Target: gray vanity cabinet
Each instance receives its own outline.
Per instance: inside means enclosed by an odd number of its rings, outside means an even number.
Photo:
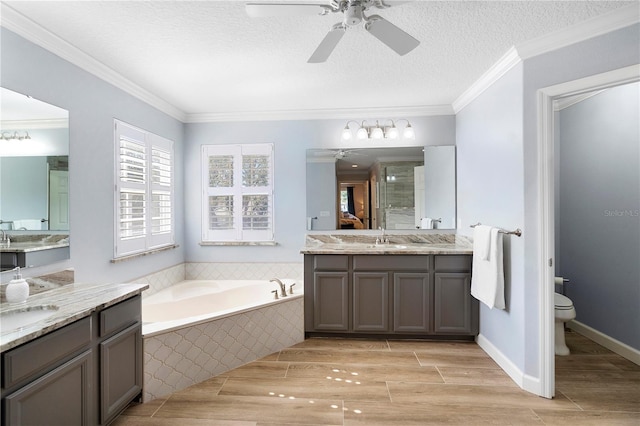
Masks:
[[[477,334],[479,309],[477,300],[471,296],[471,256],[462,256],[451,255],[447,256],[435,256],[434,291],[434,333],[439,334],[452,335],[459,334],[464,335]]]
[[[142,386],[141,296],[135,296],[15,348],[2,353],[2,425],[100,425],[110,423],[133,400],[141,394]]]
[[[393,310],[394,314],[393,323],[393,331],[400,333],[427,333],[431,332],[431,319],[432,311],[431,307],[432,293],[430,277],[428,273],[395,273],[393,285]]]
[[[353,297],[352,308],[353,323],[352,330],[355,332],[383,332],[385,333],[389,331],[389,280],[388,273],[384,272],[353,272]]]
[[[472,337],[477,333],[478,313],[477,301],[470,296],[471,255],[339,255],[305,254],[305,331],[307,335],[338,334],[367,334],[384,335]]]

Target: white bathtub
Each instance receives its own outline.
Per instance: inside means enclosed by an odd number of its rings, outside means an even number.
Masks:
[[[184,327],[222,318],[254,309],[288,301],[297,298],[303,297],[303,285],[291,279],[282,279],[288,292],[291,284],[295,283],[292,294],[281,297],[278,283],[265,280],[189,280],[180,282],[147,297],[143,297],[142,306],[143,336],[147,337]],[[273,295],[272,290],[278,290],[278,299]]]
[[[178,283],[143,298],[142,307],[144,350],[144,367],[143,402],[162,397],[293,345],[304,340],[304,306],[302,281],[295,281],[294,294],[276,300],[272,291],[280,288],[277,283],[266,280],[193,280]],[[281,280],[287,284],[287,291],[294,280]]]

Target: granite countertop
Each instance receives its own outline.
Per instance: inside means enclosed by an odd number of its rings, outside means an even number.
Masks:
[[[473,243],[466,237],[453,234],[386,234],[390,242],[376,244],[377,235],[343,234],[313,234],[306,236],[305,246],[301,250],[301,254],[348,254],[401,255],[458,254],[473,254]]]
[[[0,246],[0,252],[31,252],[58,248],[69,247],[69,239],[68,235],[59,234],[45,235],[33,234],[35,235],[9,235],[10,239],[10,243],[8,247]]]
[[[0,352],[6,351],[90,315],[94,311],[103,309],[141,293],[148,288],[148,284],[68,284],[52,290],[30,296],[26,302],[18,304],[14,303],[0,303],[0,314],[3,315],[14,310],[41,310],[45,307],[57,307],[49,317],[15,330],[9,330],[0,334]]]

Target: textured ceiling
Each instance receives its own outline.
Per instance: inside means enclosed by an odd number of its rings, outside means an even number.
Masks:
[[[39,1],[19,2],[8,1],[9,6],[131,81],[187,114],[230,113],[357,108],[387,108],[449,105],[513,46],[636,2],[602,1],[414,1],[376,12],[421,41],[419,47],[405,56],[399,56],[360,27],[348,31],[326,63],[309,65],[306,61],[332,25],[340,20],[339,15],[290,17],[251,18],[246,15],[243,1]],[[310,3],[329,3],[322,0]]]

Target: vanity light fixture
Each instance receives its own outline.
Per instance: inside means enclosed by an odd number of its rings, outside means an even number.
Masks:
[[[9,132],[4,131],[0,135],[0,140],[19,140],[32,139],[27,131],[24,131],[24,134],[20,134],[16,131],[12,134]]]
[[[389,119],[384,122],[385,124],[381,126],[377,120],[374,125],[370,125],[365,121],[361,122],[356,132],[356,138],[360,140],[371,139],[381,140],[382,139],[398,139],[400,135],[400,131],[396,126],[396,122],[403,121],[407,123],[402,133],[402,137],[406,139],[415,139],[415,132],[409,121],[405,119],[399,119],[395,121],[391,119]],[[342,140],[346,141],[353,139],[353,134],[349,126],[351,122],[357,124],[359,123],[353,120],[349,120],[346,124],[342,131]]]

